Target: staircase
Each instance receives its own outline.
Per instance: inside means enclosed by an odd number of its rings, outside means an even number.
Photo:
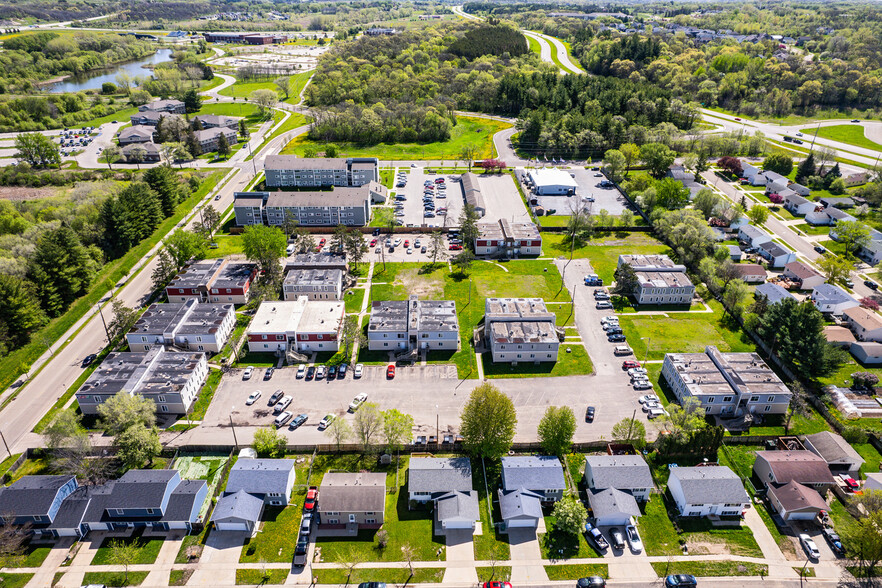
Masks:
[[[408,361],[415,362],[419,354],[419,349],[415,347],[409,350],[403,350],[395,353],[394,357],[395,361]]]
[[[288,364],[291,365],[298,363],[308,363],[310,356],[302,354],[293,349],[289,349],[285,357]]]

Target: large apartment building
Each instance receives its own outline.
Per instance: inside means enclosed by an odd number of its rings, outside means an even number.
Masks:
[[[637,288],[633,293],[634,298],[638,304],[665,305],[689,305],[694,297],[695,288],[686,273],[686,267],[675,263],[666,255],[620,255],[617,268],[627,264],[635,271],[638,282]]]
[[[232,262],[227,259],[198,261],[190,265],[172,279],[166,288],[166,292],[169,302],[184,302],[194,298],[202,302],[243,304],[247,303],[250,296],[250,286],[257,272],[257,265],[252,263]]]
[[[515,365],[521,362],[556,362],[560,343],[560,339],[555,325],[556,315],[548,310],[543,300],[539,298],[488,298],[485,302],[485,314],[484,339],[491,352],[493,362],[509,362]]]
[[[475,255],[508,258],[515,258],[525,256],[539,256],[541,252],[542,239],[537,225],[531,222],[511,222],[506,219],[501,219],[495,222],[477,224],[479,234],[475,241]]]
[[[266,301],[260,305],[247,331],[249,350],[253,352],[276,353],[292,350],[300,352],[325,351],[338,351],[345,313],[344,303],[335,301],[311,301],[305,296],[301,296],[297,299],[288,301]]]
[[[152,304],[140,317],[126,337],[130,351],[147,351],[155,347],[172,347],[178,349],[217,353],[225,344],[236,324],[235,309],[233,303],[221,304],[209,304],[201,303],[194,297],[182,303]]]
[[[362,186],[372,181],[379,182],[379,163],[377,158],[302,158],[292,155],[268,155],[265,162],[266,187],[271,188],[298,187],[353,187]]]
[[[294,300],[301,296],[306,296],[311,300],[340,300],[342,296],[342,289],[344,272],[338,269],[302,269],[300,270],[292,270],[287,273],[283,283],[283,294],[284,300]]]
[[[785,414],[790,402],[792,393],[757,353],[723,353],[714,346],[707,346],[704,353],[682,353],[666,354],[663,364],[662,375],[681,403],[687,397],[697,398],[706,414],[719,415],[725,417],[738,417],[746,413],[771,414]]]
[[[287,192],[257,192],[235,193],[234,209],[237,226],[264,224],[272,226],[283,226],[287,219],[295,219],[300,226],[366,226],[371,218],[371,198],[370,191],[366,186],[365,187],[336,188],[331,191]]]
[[[160,347],[144,352],[114,352],[109,354],[75,394],[83,415],[96,415],[99,406],[116,394],[137,394],[155,401],[157,413],[185,414],[195,400],[208,372],[206,354],[201,352],[173,352]]]
[[[455,303],[451,300],[438,301],[420,300],[412,294],[407,301],[373,301],[368,329],[368,349],[377,351],[434,350],[442,349],[457,350],[459,342],[459,327]]]

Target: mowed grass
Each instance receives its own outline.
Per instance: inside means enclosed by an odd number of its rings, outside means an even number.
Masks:
[[[689,561],[687,562],[662,562],[652,563],[653,568],[659,576],[665,576],[671,574],[688,574],[700,577],[754,576],[768,576],[768,565],[735,561]]]
[[[308,80],[313,72],[309,71],[291,75],[288,97],[283,100],[285,94],[281,94],[274,80],[266,80],[250,82],[238,81],[231,86],[225,88],[219,92],[220,95],[237,98],[248,98],[252,92],[257,90],[268,89],[280,94],[279,99],[290,104],[295,104],[299,102],[299,95]]]
[[[123,572],[85,572],[83,580],[83,585],[104,585],[110,587],[139,586],[146,578],[149,572],[145,571],[128,571],[128,581],[126,581],[126,574]],[[9,586],[4,583],[4,587]]]
[[[488,495],[482,461],[478,459],[472,459],[472,469],[473,489],[478,492],[479,502],[479,509],[482,533],[474,535],[473,544],[475,561],[506,561],[510,559],[510,546],[507,540],[507,536],[500,534],[493,520],[500,520],[498,506],[493,504],[492,495]],[[488,468],[487,479],[487,485],[491,488],[497,488],[499,480],[498,467]],[[488,581],[489,577],[483,577],[484,581]],[[496,567],[497,575],[500,569]]]
[[[317,584],[343,585],[348,584],[356,585],[363,582],[384,582],[388,584],[404,585],[418,583],[442,583],[445,568],[414,568],[412,576],[407,566],[403,568],[356,568],[349,577],[347,569],[313,569],[313,576],[317,578]]]
[[[822,126],[817,129],[817,136],[856,146],[877,151],[882,150],[882,145],[870,140],[865,136],[864,127],[858,124],[841,124],[843,125]]]
[[[544,567],[550,581],[577,580],[584,577],[597,576],[609,579],[608,564],[560,564],[558,565],[546,565]]]
[[[0,585],[4,588],[24,588],[33,577],[36,574],[30,573],[0,573]]]
[[[541,533],[537,535],[543,560],[563,560],[567,559],[600,557],[603,556],[588,543],[583,533],[573,535],[561,532],[554,528],[556,520],[554,516],[545,516],[546,533]]]
[[[478,576],[479,582],[500,581],[510,581],[511,577],[511,566],[479,566],[475,568]]]
[[[136,543],[140,546],[137,559],[133,564],[151,564],[155,562],[163,543],[163,539],[155,537],[147,538],[138,535],[129,537],[117,538],[106,537],[102,542],[100,546],[96,551],[90,565],[111,565],[114,563],[112,555],[111,544],[112,541],[120,541],[127,544],[132,544]]]
[[[360,312],[366,292],[366,289],[362,288],[354,288],[345,292],[344,297],[345,311],[348,313],[356,313]]]
[[[420,143],[404,143],[369,145],[362,146],[351,143],[335,143],[340,157],[377,157],[382,160],[458,160],[462,148],[467,145],[474,145],[478,149],[475,159],[485,159],[495,157],[496,151],[493,142],[493,134],[512,126],[499,120],[459,116],[457,120],[457,125],[452,128],[450,139],[442,142]],[[284,154],[295,154],[301,156],[308,147],[323,153],[326,143],[312,141],[302,136],[294,139],[280,152]]]
[[[593,269],[603,280],[606,285],[612,282],[619,255],[628,254],[670,254],[670,249],[665,245],[647,233],[606,233],[597,235],[589,241],[572,249],[564,234],[543,233],[543,255],[551,257],[570,257],[571,251],[574,259],[588,258]]]
[[[284,584],[289,574],[289,570],[285,569],[268,569],[264,570],[258,569],[236,569],[236,585],[252,585],[256,586],[265,584],[272,585]]]

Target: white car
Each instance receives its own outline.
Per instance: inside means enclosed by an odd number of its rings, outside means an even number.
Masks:
[[[626,538],[632,552],[639,553],[643,550],[642,542],[632,517],[630,524],[626,525]]]
[[[361,378],[363,374],[364,367],[363,364],[356,364],[355,369],[354,367],[353,377],[356,378]]]
[[[639,397],[638,402],[642,404],[647,403],[659,403],[660,401],[659,397],[654,394],[649,394]]]
[[[254,367],[252,366],[248,366],[243,373],[243,380],[249,380],[251,377],[254,371]]]
[[[421,246],[421,242],[420,239],[416,239],[413,244],[413,245],[415,248],[419,248]]]
[[[319,365],[321,366],[318,366],[316,371],[315,378],[316,380],[320,380],[324,378],[325,377],[326,369],[324,365]]]
[[[350,412],[354,412],[366,401],[368,396],[367,393],[361,393],[354,398],[350,403],[348,408]]]
[[[660,408],[653,408],[648,411],[647,418],[652,419],[663,416],[668,414],[664,409]]]
[[[332,414],[328,414],[319,422],[318,426],[319,430],[324,430],[328,427],[336,420],[336,416]]]
[[[279,411],[284,411],[291,403],[293,401],[293,397],[290,395],[285,395],[274,408],[274,410]]]
[[[805,551],[810,558],[816,560],[820,558],[820,553],[816,545],[812,539],[808,534],[803,533],[799,535],[799,540]]]
[[[300,364],[296,373],[296,379],[300,379],[304,378],[306,370],[306,365],[304,364]]]
[[[408,254],[412,254],[413,252],[413,248],[411,247],[409,247],[406,252]]]
[[[400,238],[396,238],[394,241],[394,246],[396,247],[400,245],[402,241],[402,239]]]
[[[663,409],[660,403],[654,402],[647,402],[642,405],[643,412],[649,412],[655,409]]]
[[[291,255],[294,253],[295,249],[295,245],[291,244],[286,247],[286,254],[290,256]]]
[[[634,377],[638,375],[645,375],[648,373],[647,369],[642,367],[637,367],[639,368],[632,368],[628,369],[627,374],[633,377]]]
[[[642,380],[633,382],[633,388],[636,390],[643,390],[652,389],[652,384],[647,380]]]
[[[246,401],[246,405],[253,405],[261,396],[261,392],[258,390],[250,394],[247,400]]]

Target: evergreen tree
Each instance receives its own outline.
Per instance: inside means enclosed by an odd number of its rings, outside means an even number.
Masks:
[[[194,113],[199,111],[202,105],[201,99],[195,88],[193,88],[184,93],[180,100],[184,102],[185,108],[187,113]]]
[[[227,158],[230,155],[231,151],[228,140],[225,135],[222,133],[218,135],[218,139],[217,152],[219,157]]]
[[[193,157],[197,157],[202,154],[201,146],[194,133],[191,129],[187,134],[185,141],[185,143],[187,150]]]
[[[173,214],[177,205],[181,199],[181,189],[175,172],[169,167],[165,165],[161,165],[150,169],[144,173],[143,179],[155,193],[159,196],[164,216],[168,217]]]
[[[810,177],[815,175],[816,171],[814,157],[813,153],[809,153],[806,159],[801,162],[798,167],[795,178],[797,183],[802,183]]]
[[[111,198],[106,201],[102,210],[102,219],[104,226],[104,250],[112,257],[117,257],[123,254],[139,241],[153,233],[163,218],[162,207],[159,196],[145,182],[136,182],[129,185],[115,198]]]
[[[17,347],[26,344],[30,338],[31,332],[45,323],[46,317],[39,305],[39,301],[35,295],[34,286],[30,281],[19,279],[8,275],[0,274],[0,322],[6,327],[9,338]]]
[[[95,272],[96,264],[73,230],[66,226],[62,226],[47,232],[39,239],[28,269],[29,277],[36,286],[41,305],[49,316],[59,316],[74,300],[87,291]]]
[[[191,127],[193,131],[197,131],[204,130],[204,127],[202,123],[198,118],[194,118],[192,122]]]

